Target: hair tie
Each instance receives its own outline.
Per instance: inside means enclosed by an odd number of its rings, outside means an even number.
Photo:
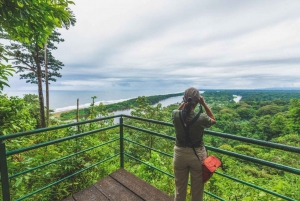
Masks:
[[[192,98],[190,96],[187,101],[190,103],[192,102]]]

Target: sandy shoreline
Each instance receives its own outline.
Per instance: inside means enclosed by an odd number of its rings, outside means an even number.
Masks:
[[[60,117],[61,114],[67,112],[69,112],[77,109],[69,109],[71,110],[67,110],[55,112],[50,113],[55,117]]]

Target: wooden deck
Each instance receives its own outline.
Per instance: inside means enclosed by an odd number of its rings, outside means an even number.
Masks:
[[[163,192],[129,172],[124,169],[119,169],[96,183],[66,199],[63,201],[102,201],[106,200],[119,201],[139,201],[143,200],[152,201],[170,201],[175,199]]]

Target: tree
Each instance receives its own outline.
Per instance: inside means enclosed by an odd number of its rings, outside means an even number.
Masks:
[[[92,120],[96,115],[95,116],[94,112],[95,98],[96,100],[97,96],[92,96],[91,99],[92,97],[92,102],[90,106],[91,106],[91,109],[90,116]]]
[[[268,105],[263,106],[257,110],[256,114],[259,116],[270,115],[272,116],[282,111],[282,108],[280,106],[268,104]]]
[[[32,116],[29,110],[30,106],[27,102],[20,98],[16,97],[7,97],[7,95],[0,95],[0,135],[4,135],[31,130],[35,128],[36,123],[36,119]]]
[[[67,0],[58,0],[54,1],[42,0],[34,1],[20,0],[2,1],[0,3],[0,32],[7,32],[11,39],[28,44],[32,44],[35,51],[34,59],[37,66],[36,73],[38,79],[41,117],[41,126],[45,128],[44,107],[42,88],[42,73],[40,65],[39,52],[39,48],[44,46],[47,42],[49,37],[55,28],[65,27],[67,29],[76,22],[75,16],[74,16],[72,11],[67,7],[75,2]]]
[[[283,135],[288,134],[290,133],[290,129],[288,125],[288,115],[286,113],[280,112],[273,116],[272,121],[270,125],[270,128],[273,134],[273,138],[272,136],[273,139],[275,135],[277,137]]]
[[[28,105],[27,107],[31,116],[35,118],[37,123],[36,122],[35,128],[38,128],[41,123],[40,122],[39,102],[39,97],[37,95],[33,94],[25,94],[23,98],[23,99]]]
[[[236,111],[242,119],[247,119],[247,120],[251,119],[254,115],[255,114],[255,110],[251,108],[242,107],[238,107],[240,108],[236,109]]]
[[[292,99],[290,102],[291,106],[290,104],[289,112],[291,117],[292,122],[291,123],[292,125],[291,126],[294,132],[296,132],[298,135],[300,132],[300,100],[298,99]]]
[[[38,90],[40,106],[40,113],[41,127],[46,127],[45,121],[44,102],[42,86],[42,82],[45,82],[45,71],[41,68],[45,66],[44,53],[43,55],[44,49],[36,44],[16,43],[11,43],[11,45],[6,47],[10,52],[11,60],[13,60],[13,68],[17,69],[16,73],[24,73],[20,75],[20,79],[26,79],[26,83],[37,84],[38,86]],[[47,47],[47,52],[48,80],[55,82],[57,77],[61,77],[61,75],[58,71],[64,66],[63,63],[55,59],[51,52],[53,50],[58,48],[53,44],[65,41],[59,37],[61,34],[54,30],[51,36],[50,35]]]

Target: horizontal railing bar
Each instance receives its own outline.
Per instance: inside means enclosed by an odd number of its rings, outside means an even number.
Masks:
[[[228,155],[235,156],[242,159],[249,160],[253,162],[265,165],[271,167],[286,171],[296,174],[300,174],[300,170],[298,169],[282,165],[267,161],[260,159],[256,159],[256,158],[243,155],[232,152],[227,151],[215,148],[210,146],[206,146],[206,148],[214,151],[222,153]],[[161,137],[163,137],[169,139],[175,140],[175,137],[165,135],[155,132],[144,129],[139,128],[125,124],[124,125],[124,126],[129,128],[155,135]]]
[[[264,160],[248,156],[224,150],[216,148],[210,146],[206,146],[207,149],[210,150],[220,153],[224,154],[238,158],[242,159],[256,163],[267,166],[281,170],[292,173],[299,175],[300,175],[300,169],[293,168],[288,166],[286,166],[279,164]]]
[[[125,117],[138,120],[149,122],[158,124],[168,126],[173,126],[171,127],[175,126],[171,123],[161,121],[150,119],[149,119],[138,117],[126,115],[121,115],[124,117]]]
[[[205,129],[204,133],[207,134],[216,136],[221,137],[237,140],[250,143],[267,147],[269,147],[283,150],[298,153],[300,153],[300,148],[276,143],[260,140],[245,137],[229,134],[212,131],[206,130]]]
[[[211,195],[210,196],[222,201],[226,201],[226,200],[212,193],[205,190],[204,189],[204,193],[209,194],[207,195]]]
[[[103,160],[96,163],[88,167],[74,173],[57,181],[52,183],[37,190],[18,199],[15,201],[19,201],[29,197],[39,192],[44,190],[57,184],[63,182],[63,181],[83,172],[96,166],[113,158],[119,155],[119,154],[120,153],[116,154]]]
[[[8,156],[20,153],[31,150],[42,147],[50,145],[72,139],[78,138],[83,136],[88,135],[99,132],[104,131],[110,129],[112,129],[116,127],[119,127],[119,125],[114,125],[112,126],[106,127],[83,133],[70,136],[54,140],[42,143],[25,148],[9,151],[5,154]]]
[[[217,171],[215,173],[227,178],[228,178],[235,181],[246,185],[254,188],[265,192],[273,195],[277,197],[283,198],[283,199],[291,201],[295,201],[294,199],[287,197],[283,195],[277,193],[273,191],[271,191],[267,189],[265,189],[259,186],[257,186],[253,184],[238,179],[225,174]]]
[[[68,124],[52,127],[37,129],[32,131],[24,132],[2,136],[0,136],[0,141],[29,135],[73,126],[100,121],[113,118],[124,117],[158,124],[166,126],[173,126],[173,124],[165,122],[120,114],[118,115],[107,117],[90,120]],[[229,134],[206,130],[203,133],[210,135],[231,139],[263,146],[291,152],[300,153],[300,148],[276,143],[260,140]],[[278,169],[295,174],[300,175],[300,169],[290,167],[264,160],[244,155],[229,151],[216,148],[210,146],[206,146],[207,149],[224,154],[255,163]],[[115,128],[121,125],[116,124],[112,126],[95,130],[58,139],[42,143],[32,146],[26,148],[9,151],[5,154],[8,156],[57,143],[95,133]],[[25,171],[10,176],[9,180],[16,177],[57,162],[82,153],[96,148],[120,139],[120,137],[110,141],[81,151],[58,159]],[[108,160],[109,160],[121,154],[119,153],[72,174],[66,177],[35,191],[17,200],[21,200],[24,199],[61,182],[85,171]],[[246,182],[222,173],[217,172],[215,173],[225,177],[273,195],[288,200],[293,200],[293,199],[277,193]],[[136,127],[129,125],[123,124],[125,127],[171,140],[175,140],[175,137],[170,136],[156,132]],[[170,157],[174,157],[172,155],[141,144],[126,138],[123,138],[127,141]],[[125,155],[151,167],[169,176],[174,178],[174,176],[142,161],[124,152]],[[206,193],[218,199],[223,200],[223,199],[209,192],[203,191]]]
[[[116,116],[112,116],[106,117],[98,118],[90,120],[83,121],[67,124],[65,124],[57,126],[36,129],[31,131],[21,132],[13,134],[6,135],[0,136],[0,141],[15,138],[25,136],[33,134],[42,133],[40,132],[45,132],[53,130],[55,130],[63,128],[70,127],[83,124],[95,122],[109,119],[114,118],[120,117],[123,115],[114,115]]]
[[[91,147],[87,149],[77,152],[73,154],[67,155],[69,156],[62,157],[58,159],[54,160],[39,166],[37,166],[34,168],[29,169],[22,172],[20,172],[16,174],[9,176],[9,179],[12,179],[20,175],[22,175],[30,172],[35,170],[49,165],[66,159],[80,154],[91,150],[97,148],[98,148],[107,144],[111,143],[120,139],[121,138],[116,138],[112,140],[111,140],[96,146]]]
[[[249,138],[235,135],[225,133],[217,132],[209,130],[205,130],[204,133],[207,134],[225,138],[237,140],[250,143],[260,145],[283,150],[298,153],[300,153],[300,148],[298,147],[290,146],[277,143],[270,142],[266,141]],[[132,119],[142,120],[143,121],[155,123],[168,126],[173,126],[173,124],[171,123],[163,122],[151,119],[149,119],[137,117],[126,115],[121,115]]]
[[[140,131],[155,135],[161,137],[168,139],[174,140],[175,142],[175,137],[162,134],[161,134],[157,132],[152,131],[144,129],[143,129],[136,127],[125,124],[123,124],[123,126],[129,128]]]
[[[170,177],[174,178],[174,175],[173,175],[153,166],[145,162],[130,155],[131,154],[124,153],[125,155],[137,161],[139,161],[139,162],[144,164],[155,169],[156,170],[157,170],[163,173],[164,174],[165,174]],[[204,192],[220,200],[225,201],[226,201],[226,200],[206,191]]]
[[[170,177],[174,178],[174,175],[173,175],[162,170],[158,168],[156,168],[156,167],[144,162],[144,161],[141,160],[136,158],[125,152],[124,153],[125,155],[133,159],[149,166],[167,175]]]
[[[136,144],[143,147],[154,151],[162,154],[166,156],[174,158],[173,157],[173,155],[166,153],[150,147],[139,143],[126,138],[122,138],[125,140],[134,144]]]

